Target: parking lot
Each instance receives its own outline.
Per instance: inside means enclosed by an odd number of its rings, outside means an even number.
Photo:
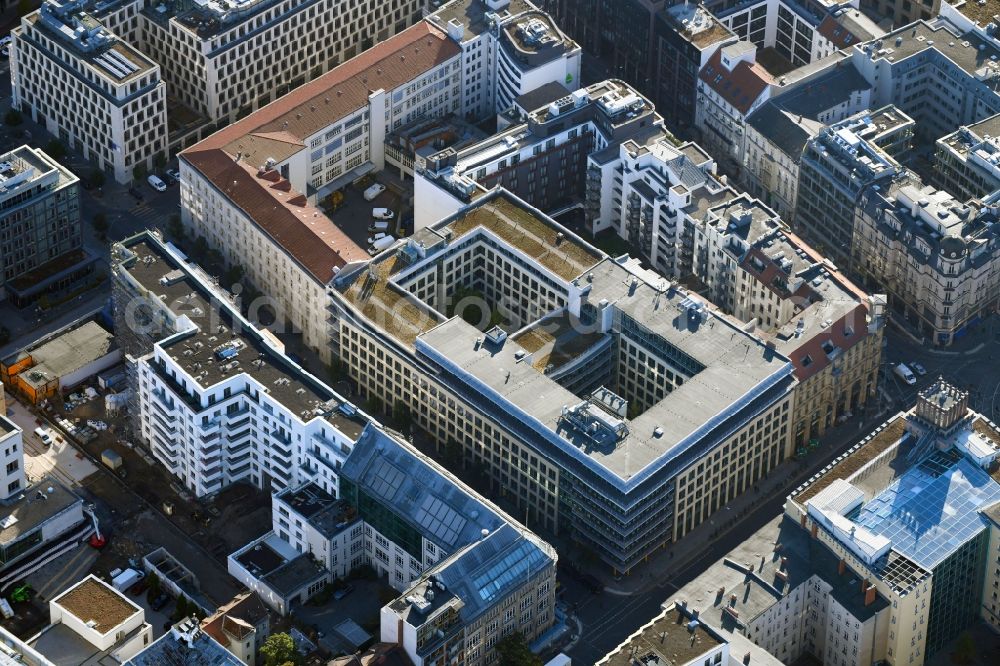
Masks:
[[[368,228],[376,221],[372,215],[373,208],[389,208],[394,214],[385,232],[399,238],[405,235],[400,233],[400,220],[409,219],[411,210],[409,202],[412,198],[412,187],[387,173],[382,172],[355,184],[348,185],[339,191],[343,194],[343,200],[335,209],[329,205],[329,197],[319,202],[335,225],[339,228],[361,248],[371,248],[368,239],[374,235]],[[386,189],[371,201],[366,200],[364,196],[365,189],[375,182],[385,185]],[[411,228],[402,230],[411,233]]]

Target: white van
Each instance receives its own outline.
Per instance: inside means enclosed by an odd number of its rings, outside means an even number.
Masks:
[[[386,233],[377,233],[373,236],[368,238],[368,245],[372,245],[382,238],[386,237]]]
[[[387,232],[389,225],[389,223],[385,221],[379,221],[374,223],[368,227],[369,232]]]
[[[375,183],[364,191],[364,197],[368,202],[373,200],[386,189],[385,185],[379,183]]]
[[[377,219],[384,220],[390,220],[394,218],[394,213],[391,209],[385,208],[373,208],[372,212],[372,216]]]
[[[157,176],[152,174],[147,177],[147,181],[150,186],[154,189],[160,192],[166,191],[167,187],[166,183]]]
[[[42,442],[46,446],[50,446],[53,442],[51,435],[43,428],[39,427],[34,429],[34,433]]]
[[[916,384],[916,378],[911,370],[907,366],[900,362],[894,369],[894,373],[908,385],[912,385]]]

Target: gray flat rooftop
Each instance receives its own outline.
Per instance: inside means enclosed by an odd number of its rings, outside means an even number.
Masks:
[[[46,477],[24,491],[21,497],[12,504],[2,506],[5,519],[0,522],[0,545],[5,545],[14,541],[22,535],[38,527],[51,518],[75,504],[82,503],[81,499],[72,493],[52,477]],[[38,493],[45,494],[44,500]]]
[[[223,308],[222,295],[208,292],[204,284],[193,276],[191,266],[181,265],[142,234],[122,242],[123,246],[135,255],[135,260],[124,264],[125,270],[141,285],[177,315],[186,314],[199,328],[186,334],[176,335],[160,343],[165,351],[194,377],[200,375],[199,384],[204,387],[212,386],[232,376],[247,373],[267,388],[269,395],[305,421],[309,421],[318,407],[322,407],[325,418],[350,438],[357,437],[364,428],[365,421],[342,413],[339,407],[343,402],[337,394],[307,373],[288,358],[264,342],[262,332],[247,329],[232,317],[227,302]]]
[[[117,344],[113,334],[95,321],[91,320],[47,339],[38,345],[24,350],[5,360],[5,364],[29,356],[33,359],[33,364],[19,374],[22,380],[35,387],[40,387],[47,383],[73,373],[87,365],[117,351]]]
[[[694,322],[682,304],[689,295],[675,287],[662,291],[638,279],[635,288],[630,288],[631,273],[613,260],[606,259],[588,271],[593,284],[587,300],[595,305],[604,300],[659,338],[663,344],[693,360],[702,369],[640,415],[628,421],[629,435],[610,448],[580,448],[590,459],[625,482],[667,454],[682,453],[678,448],[707,424],[721,418],[756,388],[791,371],[787,359],[768,350],[759,340],[741,331],[729,318],[709,312],[703,321]],[[421,335],[419,340],[503,399],[561,437],[567,447],[578,447],[561,424],[563,408],[581,403],[583,399],[564,388],[518,356],[528,351],[511,339],[498,348],[475,342],[483,334],[459,318],[454,318]]]
[[[295,489],[286,489],[276,496],[305,518],[309,524],[326,537],[331,538],[354,523],[357,519],[357,511],[346,502],[335,498],[318,486],[312,483],[308,483]]]
[[[644,626],[617,650],[611,653],[599,662],[599,666],[632,666],[636,664],[657,665],[698,663],[701,656],[723,644],[723,640],[712,631],[708,630],[704,625],[685,614],[676,605],[672,605]]]
[[[488,13],[493,13],[483,0],[454,0],[444,5],[430,15],[429,20],[443,30],[447,31],[447,26],[450,21],[456,21],[465,26],[465,36],[463,41],[472,39],[486,32],[489,28]],[[501,17],[516,15],[536,8],[524,0],[512,0],[507,7],[497,12]]]
[[[905,59],[932,49],[953,62],[968,74],[974,76],[976,71],[992,62],[992,57],[1000,57],[1000,50],[990,42],[979,37],[973,33],[957,35],[943,26],[933,27],[924,21],[917,21],[885,35],[881,40],[884,46],[893,49],[891,54],[876,55],[875,59],[887,58],[891,55],[895,65]],[[1000,85],[1000,79],[994,76],[991,80],[981,81],[984,85],[996,91]],[[856,45],[854,49],[863,49],[865,45]]]
[[[171,629],[141,652],[127,661],[121,666],[244,666],[243,662],[203,631],[197,630],[189,645],[186,639],[175,634],[176,629]]]
[[[286,596],[291,595],[309,584],[326,576],[328,572],[308,555],[303,554],[271,572],[263,577],[262,581],[281,595]]]

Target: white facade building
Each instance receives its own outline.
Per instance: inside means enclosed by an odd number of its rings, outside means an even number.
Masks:
[[[211,288],[208,278],[186,263],[182,255],[147,233],[116,246],[113,273],[119,293],[117,306],[132,313],[133,326],[145,326],[137,321],[174,321],[172,334],[153,345],[152,351],[130,361],[135,364],[138,434],[156,458],[197,497],[208,495],[243,479],[263,489],[277,491],[310,480],[330,492],[337,492],[337,469],[367,422],[355,408],[285,357],[280,344],[265,332],[257,330]]]
[[[3,456],[0,460],[0,503],[20,493],[25,487],[25,476],[24,472],[22,431],[15,423],[4,416],[0,416],[0,448],[3,452]]]
[[[12,31],[11,59],[12,104],[73,148],[77,148],[122,184],[131,180],[135,168],[151,169],[157,155],[167,155],[166,88],[158,65],[103,26],[95,17],[83,10],[82,0],[47,1],[39,10],[22,17],[20,26]]]

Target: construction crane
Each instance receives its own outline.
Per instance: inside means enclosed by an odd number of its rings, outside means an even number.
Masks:
[[[88,543],[92,547],[96,549],[101,549],[106,545],[107,541],[105,537],[101,532],[99,522],[92,504],[86,504],[84,510],[91,519],[94,531],[94,534],[90,536]]]

